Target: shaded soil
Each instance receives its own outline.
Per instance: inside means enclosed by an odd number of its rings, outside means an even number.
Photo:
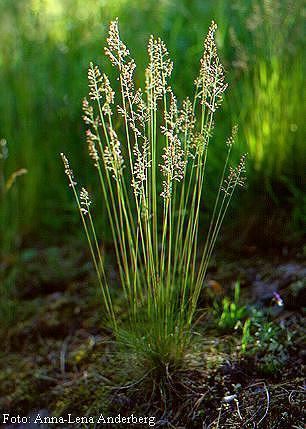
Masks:
[[[105,326],[102,307],[95,287],[87,257],[77,245],[72,255],[66,248],[38,249],[27,250],[21,259],[18,276],[14,318],[5,328],[1,326],[0,335],[2,346],[0,354],[0,410],[14,415],[31,416],[58,416],[70,413],[75,416],[131,414],[156,416],[155,427],[176,428],[302,428],[305,424],[302,407],[305,398],[303,364],[305,358],[303,326],[304,315],[306,266],[303,255],[298,252],[258,256],[255,248],[245,248],[242,255],[223,256],[212,262],[200,302],[205,314],[196,328],[204,336],[196,353],[186,358],[186,368],[175,372],[167,371],[158,384],[148,375],[131,384],[124,368],[120,370],[123,360],[118,355],[111,333]],[[233,294],[233,283],[240,280],[242,299],[248,308],[260,309],[268,320],[280,327],[286,334],[286,343],[277,345],[272,368],[264,353],[241,355],[241,329],[223,332],[218,329],[212,303]],[[121,425],[84,425],[76,423],[68,425],[45,425],[41,427],[121,427]],[[40,427],[37,425],[8,424],[0,426],[6,428]],[[279,293],[284,302],[282,307],[275,304],[275,292]],[[116,284],[116,274],[109,265],[111,276]],[[120,294],[116,302],[120,308]]]

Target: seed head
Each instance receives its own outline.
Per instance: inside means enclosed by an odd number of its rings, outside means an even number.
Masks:
[[[121,152],[121,144],[119,140],[115,131],[111,128],[109,128],[109,134],[110,138],[109,145],[104,150],[103,156],[106,168],[112,173],[112,177],[117,181],[122,172],[124,161]]]
[[[178,136],[174,134],[172,130],[164,131],[168,138],[168,145],[164,147],[164,152],[162,156],[163,160],[163,164],[160,165],[161,172],[165,178],[163,182],[163,190],[161,195],[164,199],[168,199],[171,197],[172,191],[173,182],[176,181],[180,182],[183,178],[185,173],[186,162],[184,154],[184,150],[182,149],[180,140]]]
[[[234,125],[232,129],[232,131],[231,135],[227,140],[226,144],[228,147],[232,147],[236,139],[238,131],[238,126],[236,125]]]
[[[109,80],[106,74],[101,74],[100,70],[99,70],[98,66],[94,66],[91,62],[88,71],[88,85],[90,89],[89,95],[92,100],[103,100],[102,111],[106,114],[112,114],[111,106],[114,102],[115,93],[111,87]]]
[[[98,137],[89,130],[87,130],[86,133],[86,140],[87,142],[89,155],[94,162],[94,164],[97,168],[98,166],[99,160],[100,158],[98,152],[96,148],[95,142],[98,141]]]
[[[215,41],[215,33],[217,26],[213,20],[204,42],[204,52],[200,62],[200,72],[198,77],[195,82],[201,97],[201,103],[209,108],[213,114],[220,105],[223,98],[223,94],[227,87],[227,85],[224,81],[224,70],[217,53],[217,49]]]
[[[77,183],[75,182],[73,172],[70,167],[69,162],[67,158],[64,154],[65,153],[61,153],[61,156],[63,161],[65,174],[66,174],[69,180],[69,185],[70,187],[74,187]]]
[[[89,208],[91,204],[91,202],[88,192],[83,186],[80,192],[80,200],[81,210],[84,215],[87,215],[89,211]]]
[[[86,125],[93,125],[94,121],[94,118],[93,107],[91,106],[86,98],[84,98],[82,104],[82,109],[84,113],[83,118],[84,121]]]
[[[126,119],[131,129],[135,135],[135,139],[141,138],[142,140],[146,140],[146,123],[148,122],[149,118],[148,106],[143,99],[143,94],[141,89],[139,88],[129,99],[130,108],[129,111],[125,108],[125,109],[120,106],[117,106],[118,112],[121,115]]]
[[[213,133],[214,125],[213,121],[210,127],[208,124],[204,125],[202,132],[199,132],[192,136],[192,139],[189,146],[189,150],[190,156],[194,158],[195,157],[201,158],[205,152],[208,148],[209,141]]]
[[[231,196],[237,186],[244,187],[246,182],[246,176],[245,178],[246,169],[246,154],[243,154],[240,159],[239,164],[235,167],[230,167],[229,172],[228,178],[224,180],[224,185],[222,186],[222,190],[223,190],[226,196]]]
[[[124,61],[125,57],[129,56],[130,53],[128,49],[125,44],[121,41],[119,31],[118,22],[118,18],[110,23],[109,32],[109,36],[107,40],[108,47],[105,47],[105,54],[109,57],[111,62],[113,66],[117,66],[121,70],[122,65]]]
[[[135,61],[132,59],[126,63],[122,63],[121,73],[121,77],[123,96],[129,99],[133,99],[134,89],[134,83],[133,79],[134,73],[136,66]]]
[[[185,158],[187,159],[194,156],[192,152],[192,143],[194,139],[194,135],[195,119],[193,111],[193,107],[191,102],[188,96],[183,102],[182,107],[179,111],[177,125],[179,132],[183,134],[184,138],[184,144]]]
[[[132,186],[134,190],[135,195],[143,195],[144,191],[144,185],[147,179],[147,173],[148,169],[151,165],[151,160],[149,159],[150,149],[150,144],[148,139],[144,136],[141,149],[137,140],[133,148],[133,153],[135,158],[133,172],[132,182]]]
[[[168,110],[165,111],[165,125],[167,129],[171,129],[176,131],[174,132],[178,132],[179,125],[178,122],[178,110],[177,101],[176,97],[173,92],[170,88],[169,91],[170,101]]]
[[[195,118],[193,113],[192,104],[189,98],[188,97],[183,101],[182,108],[179,112],[179,123],[180,131],[183,133],[192,134],[192,130],[194,129],[195,122]]]
[[[151,35],[148,45],[149,64],[146,70],[146,82],[147,92],[153,92],[154,101],[162,97],[168,89],[167,82],[171,75],[173,68],[173,62],[170,60],[168,51],[164,42],[160,38],[156,39]],[[152,108],[156,108],[155,104]]]

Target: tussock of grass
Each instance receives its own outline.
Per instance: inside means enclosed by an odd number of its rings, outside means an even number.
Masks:
[[[117,338],[152,369],[179,365],[191,344],[193,323],[199,297],[209,262],[228,207],[236,188],[244,184],[245,154],[235,167],[230,166],[230,158],[237,131],[235,126],[225,145],[225,163],[220,175],[218,190],[209,228],[204,240],[200,226],[202,218],[201,207],[206,187],[206,167],[218,109],[221,105],[227,85],[215,42],[216,25],[213,21],[206,36],[198,75],[194,81],[194,94],[179,104],[171,86],[172,62],[165,44],[160,38],[150,37],[148,44],[149,63],[145,71],[145,90],[135,87],[134,73],[136,65],[120,35],[117,19],[110,24],[105,53],[118,75],[114,89],[106,74],[100,71],[99,67],[91,63],[88,70],[89,98],[83,101],[84,120],[87,126],[86,139],[89,154],[98,177],[112,235],[121,285],[129,318],[128,323],[123,326],[115,309],[104,265],[99,233],[96,229],[89,193],[84,187],[79,188],[66,156],[62,154],[65,170],[78,207],[99,283],[107,317]]]

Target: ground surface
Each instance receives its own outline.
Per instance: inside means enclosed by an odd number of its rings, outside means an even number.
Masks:
[[[200,305],[205,311],[197,328],[203,335],[196,357],[190,356],[185,368],[177,374],[169,374],[169,382],[163,391],[156,395],[146,378],[128,386],[128,376],[120,382],[117,375],[120,363],[110,330],[105,329],[103,313],[98,294],[93,285],[90,266],[81,247],[75,246],[72,254],[69,248],[28,249],[23,254],[17,279],[19,303],[16,307],[15,321],[0,330],[2,346],[0,356],[0,410],[15,415],[36,416],[66,415],[71,412],[73,416],[132,414],[156,416],[156,427],[183,428],[303,428],[304,424],[302,406],[305,392],[303,374],[303,306],[306,266],[301,251],[291,251],[285,248],[270,255],[258,255],[257,249],[252,247],[243,249],[237,263],[237,255],[222,256],[211,265]],[[266,348],[259,349],[257,353],[241,354],[241,327],[226,332],[218,329],[216,312],[211,311],[213,304],[212,297],[219,296],[219,303],[225,295],[232,296],[232,287],[235,280],[240,280],[242,300],[248,307],[262,311],[276,333],[270,336]],[[39,427],[121,427],[120,424],[109,426],[72,424],[68,425],[45,425]],[[277,306],[272,296],[277,290],[284,302],[284,306]],[[2,425],[7,429],[40,426],[13,425]],[[115,284],[117,274],[109,268]],[[265,338],[258,338],[265,345]],[[144,424],[134,427],[149,427]]]

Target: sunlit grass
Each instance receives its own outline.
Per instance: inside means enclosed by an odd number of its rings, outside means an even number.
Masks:
[[[283,67],[276,58],[270,62],[264,61],[259,62],[252,73],[252,79],[245,78],[242,85],[241,93],[244,97],[245,110],[242,109],[240,117],[241,121],[244,125],[242,134],[248,148],[254,171],[254,179],[264,178],[266,182],[278,181],[290,174],[294,177],[302,171],[302,165],[305,158],[303,147],[303,111],[300,107],[300,102],[303,91],[303,83],[300,58],[298,58],[287,67]]]
[[[145,70],[145,85],[143,90],[135,85],[135,62],[120,36],[117,21],[111,22],[105,52],[117,72],[116,91],[107,76],[91,62],[88,72],[89,98],[83,101],[84,120],[87,127],[86,136],[88,151],[100,183],[100,189],[113,239],[119,277],[129,320],[128,326],[123,328],[114,306],[99,240],[103,235],[95,225],[96,214],[87,190],[83,187],[79,188],[67,158],[62,154],[65,171],[76,201],[101,290],[107,318],[118,340],[146,360],[150,368],[180,365],[190,345],[197,306],[210,259],[228,208],[236,188],[244,185],[245,163],[244,154],[235,167],[231,166],[231,154],[238,130],[235,126],[224,148],[224,168],[212,179],[219,184],[209,228],[203,240],[201,202],[206,190],[206,169],[216,122],[216,112],[221,105],[227,85],[215,41],[216,23],[212,23],[206,36],[198,74],[194,81],[193,95],[179,102],[173,92],[171,78],[173,65],[164,42],[151,36],[148,43],[148,64]],[[124,131],[119,132],[122,117]]]

